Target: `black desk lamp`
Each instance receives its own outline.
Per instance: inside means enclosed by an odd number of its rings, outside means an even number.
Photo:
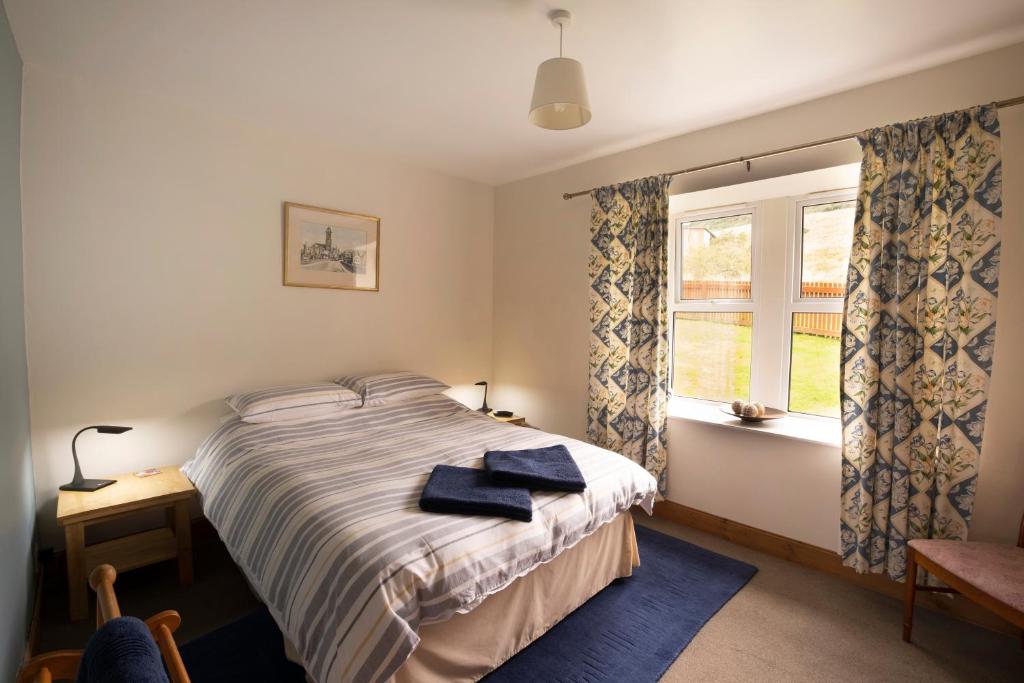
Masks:
[[[477,411],[484,413],[488,413],[490,410],[487,404],[486,397],[487,399],[488,381],[479,381],[475,383],[475,386],[484,386],[484,390],[483,405]]]
[[[96,479],[87,479],[83,478],[78,459],[75,442],[80,434],[87,430],[94,429],[103,434],[121,434],[132,429],[131,427],[97,425],[84,428],[78,431],[72,439],[72,450],[75,467],[73,479],[70,483],[60,486],[60,490],[92,492],[116,482],[116,480]]]

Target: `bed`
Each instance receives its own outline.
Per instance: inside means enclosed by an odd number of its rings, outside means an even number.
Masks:
[[[629,508],[638,504],[651,513],[657,482],[642,468],[617,454],[571,439],[495,421],[441,394],[395,404],[360,408],[313,420],[251,424],[234,417],[219,427],[182,468],[198,489],[203,511],[285,635],[289,650],[316,683],[351,681],[476,680],[529,643],[617,577],[628,576],[638,561]],[[480,466],[485,450],[528,448],[565,443],[585,476],[589,488],[581,494],[534,491],[532,523],[493,517],[426,514],[419,509],[417,498],[434,464]]]

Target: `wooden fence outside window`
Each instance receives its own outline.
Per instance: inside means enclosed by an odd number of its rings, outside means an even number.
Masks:
[[[751,282],[700,280],[700,281],[683,281],[683,298],[687,300],[716,299],[749,299],[751,295]],[[841,335],[842,315],[838,313],[808,312],[796,312],[793,318],[793,332],[838,339]],[[739,312],[706,313],[696,312],[676,313],[686,319],[747,326],[752,325],[752,314]],[[842,298],[846,292],[844,283],[814,281],[801,283],[801,293],[804,298]]]

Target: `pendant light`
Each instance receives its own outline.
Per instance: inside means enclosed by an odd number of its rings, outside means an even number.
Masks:
[[[582,64],[576,60],[562,56],[563,33],[565,27],[571,25],[572,15],[568,10],[555,10],[548,14],[553,24],[559,28],[559,57],[546,60],[538,66],[529,117],[531,123],[544,129],[563,130],[581,127],[591,120],[591,113],[584,76]]]

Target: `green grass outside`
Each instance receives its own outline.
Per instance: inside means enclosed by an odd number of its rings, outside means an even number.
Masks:
[[[723,402],[749,399],[751,343],[751,327],[685,318],[685,314],[676,314],[673,385],[674,393],[684,396]]]
[[[751,327],[682,318],[680,313],[676,319],[673,388],[675,394],[716,401],[749,400],[751,337]],[[797,333],[793,340],[793,355],[789,411],[834,417],[839,417],[839,340]]]
[[[804,334],[795,334],[793,341],[793,360],[791,364],[790,401],[789,411],[839,418],[840,350],[840,339]]]

